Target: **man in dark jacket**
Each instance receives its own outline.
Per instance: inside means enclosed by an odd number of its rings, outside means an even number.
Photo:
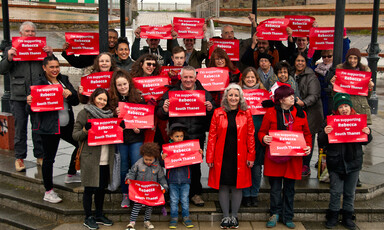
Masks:
[[[175,123],[180,123],[186,126],[188,133],[188,139],[199,139],[201,150],[204,146],[204,142],[206,138],[206,133],[209,129],[210,123],[210,119],[213,113],[215,108],[214,101],[210,93],[204,89],[200,82],[196,78],[196,70],[191,66],[184,66],[181,72],[181,80],[169,91],[194,90],[205,90],[205,96],[206,116],[180,117],[169,117],[169,105],[170,105],[168,92],[165,93],[162,98],[159,102],[157,111],[157,115],[159,118],[164,120],[169,119],[169,126]],[[193,203],[198,206],[203,206],[205,202],[201,199],[202,187],[200,180],[201,180],[201,173],[200,164],[190,165],[191,177],[190,196]]]
[[[0,74],[4,74],[9,73],[10,77],[11,96],[10,101],[11,111],[15,119],[15,128],[14,147],[16,160],[15,167],[17,171],[21,171],[25,170],[24,160],[27,155],[27,130],[28,114],[26,110],[26,105],[27,93],[31,84],[40,77],[38,76],[43,74],[42,61],[13,61],[13,57],[17,55],[15,47],[8,47],[4,50],[2,59],[0,63]],[[32,138],[34,147],[34,155],[37,159],[37,164],[42,166],[43,150],[41,137],[37,134],[32,134]],[[21,24],[19,33],[21,37],[36,37],[36,27],[34,23],[27,21]],[[53,51],[50,46],[46,46],[42,49],[49,56],[53,56]]]

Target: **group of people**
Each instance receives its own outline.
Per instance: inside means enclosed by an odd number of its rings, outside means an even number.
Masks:
[[[362,145],[367,144],[372,138],[369,127],[365,127],[362,131],[369,136],[367,143],[329,144],[326,136],[334,129],[322,122],[325,116],[335,115],[368,114],[368,124],[371,124],[369,105],[366,97],[333,92],[332,87],[337,76],[330,76],[333,55],[332,50],[312,51],[308,48],[308,37],[292,38],[292,30],[288,29],[288,47],[280,42],[257,39],[256,32],[251,38],[240,41],[240,62],[231,61],[223,49],[215,48],[209,59],[207,50],[213,45],[204,38],[199,52],[194,47],[196,39],[183,39],[185,49],[177,43],[177,34],[174,30],[165,50],[161,48],[158,39],[147,39],[147,46],[140,50],[140,26],[135,32],[136,37],[131,52],[127,38],[118,38],[118,33],[111,28],[108,32],[109,51],[95,55],[67,55],[68,42],[64,44],[62,56],[74,67],[86,69],[87,73],[113,72],[109,89],[97,88],[89,97],[82,95],[84,89],[80,85],[76,91],[67,76],[61,74],[59,62],[48,45],[42,49],[48,54],[44,61],[13,61],[16,51],[15,47],[5,48],[0,65],[0,74],[10,73],[11,82],[11,109],[15,119],[15,167],[17,171],[25,171],[27,129],[28,115],[31,115],[34,150],[37,164],[41,165],[45,190],[44,200],[54,204],[63,201],[53,189],[53,166],[60,139],[70,142],[74,147],[65,183],[81,182],[84,187],[83,204],[85,215],[84,225],[91,229],[97,229],[99,224],[110,226],[114,223],[103,214],[104,193],[113,176],[114,152],[119,152],[121,159],[120,171],[122,199],[121,208],[130,207],[128,183],[133,180],[158,182],[170,195],[171,219],[168,228],[176,228],[178,221],[178,204],[181,203],[182,223],[189,228],[194,226],[189,216],[189,201],[198,206],[203,206],[201,176],[201,164],[195,164],[164,171],[162,161],[168,156],[161,152],[161,144],[198,139],[203,154],[207,132],[208,138],[205,158],[209,168],[208,185],[219,191],[219,201],[223,214],[220,228],[239,228],[238,213],[240,205],[257,206],[262,173],[268,177],[270,188],[270,217],[266,225],[271,228],[280,220],[289,228],[293,228],[295,181],[311,174],[309,165],[315,140],[318,134],[318,145],[327,149],[327,160],[331,183],[331,196],[326,226],[331,228],[337,225],[340,208],[340,198],[343,193],[343,224],[350,229],[356,228],[352,220],[355,190],[362,165]],[[155,130],[134,128],[129,129],[122,123],[124,143],[115,145],[88,146],[88,132],[92,126],[88,119],[118,117],[120,113],[119,102],[155,105]],[[206,116],[169,117],[170,100],[169,91],[204,90]],[[303,132],[306,145],[304,149],[305,156],[285,157],[271,156],[269,149],[272,139],[269,130],[286,130]],[[133,82],[134,77],[159,76],[162,66],[182,66],[180,74],[169,71],[170,83],[169,90],[158,100],[145,101]],[[63,88],[64,110],[45,112],[31,112],[30,105],[33,99],[30,93],[30,85],[49,85],[60,84]],[[207,92],[196,76],[196,68],[201,68],[204,64],[208,67],[220,67],[229,69],[229,86],[222,92]],[[262,102],[267,109],[266,115],[252,115],[244,97],[243,89],[262,89],[269,90],[278,83],[284,83],[274,90],[273,100]],[[361,62],[361,55],[358,49],[349,47],[349,39],[345,37],[345,62],[335,68],[369,71]],[[145,206],[144,226],[148,229],[155,228],[150,221],[152,210],[151,206],[134,203],[127,229],[134,230],[140,209]],[[36,37],[36,26],[30,22],[24,22],[20,27],[20,37]],[[233,28],[225,25],[220,36],[224,39],[235,39]],[[75,120],[72,108],[80,103],[86,104]],[[75,158],[80,148],[81,175],[75,170]],[[250,15],[249,20],[256,26],[254,15]],[[94,200],[96,211],[92,213],[92,195]],[[373,89],[373,82],[369,82],[369,89]]]

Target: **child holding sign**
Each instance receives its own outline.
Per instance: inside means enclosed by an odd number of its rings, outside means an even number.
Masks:
[[[368,135],[368,142],[344,143],[339,143],[329,144],[328,136],[336,127],[328,125],[319,133],[318,140],[319,147],[325,147],[327,151],[326,161],[330,179],[330,198],[329,209],[326,218],[326,228],[332,228],[337,225],[340,208],[340,198],[343,193],[343,214],[342,222],[345,227],[349,229],[355,229],[355,224],[352,219],[354,208],[355,191],[358,178],[359,178],[359,171],[362,169],[363,157],[362,145],[366,145],[372,140],[372,136],[369,127],[363,127],[362,132]],[[352,102],[349,94],[342,93],[338,93],[333,97],[334,113],[336,115],[353,115],[357,114],[353,108]]]
[[[155,143],[144,143],[140,149],[140,153],[142,157],[134,164],[127,174],[125,179],[129,185],[131,180],[146,181],[151,181],[158,182],[164,189],[168,189],[167,181],[166,180],[163,169],[160,165],[158,159],[160,155],[160,147]],[[127,230],[135,230],[135,223],[143,204],[135,202],[131,212],[130,222],[127,226]],[[150,220],[153,208],[153,206],[144,205],[146,207],[144,221],[144,227],[147,229],[154,229],[154,227],[151,223]]]
[[[169,228],[174,229],[177,227],[178,217],[178,205],[180,200],[182,210],[183,224],[188,228],[194,227],[193,223],[189,218],[189,193],[191,180],[190,177],[190,171],[189,166],[185,166],[181,167],[173,168],[167,171],[167,179],[169,184],[170,192],[170,197],[171,219],[169,224]],[[183,141],[186,134],[186,126],[180,123],[175,123],[171,125],[169,131],[170,143]],[[165,159],[167,156],[167,154],[162,154],[162,158]],[[203,153],[202,149],[198,150]]]

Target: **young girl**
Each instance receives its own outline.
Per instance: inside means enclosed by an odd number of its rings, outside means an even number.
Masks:
[[[160,165],[158,159],[160,156],[160,148],[158,144],[154,143],[144,143],[140,149],[140,153],[142,157],[135,163],[126,176],[127,183],[130,184],[130,180],[148,181],[152,181],[160,183],[163,188],[167,190],[168,186],[166,180],[163,169]],[[154,229],[154,227],[151,223],[150,220],[153,208],[152,206],[148,206],[138,203],[134,203],[131,214],[130,218],[130,222],[127,226],[127,230],[134,230],[135,223],[142,206],[146,206],[144,221],[144,227],[147,229]]]
[[[88,143],[88,131],[91,127],[91,125],[88,121],[88,119],[103,118],[112,118],[113,114],[109,107],[109,99],[108,92],[102,88],[97,88],[90,96],[89,104],[85,105],[83,110],[80,111],[77,117],[72,136],[80,145],[84,142],[83,148],[80,156],[82,184],[84,186],[83,205],[86,217],[85,218],[84,225],[90,229],[98,229],[98,223],[106,226],[110,226],[114,223],[103,215],[103,206],[105,193],[105,189],[111,179],[114,160],[113,153],[114,155],[115,145],[89,146]],[[94,195],[94,200],[96,209],[95,216],[92,216],[92,195]]]
[[[349,229],[355,229],[355,224],[352,220],[354,209],[354,202],[356,185],[359,177],[359,171],[362,169],[363,157],[362,145],[366,145],[372,140],[372,136],[369,127],[363,127],[362,132],[368,135],[368,142],[352,143],[341,143],[329,144],[327,135],[333,131],[333,126],[328,125],[319,133],[318,140],[319,147],[325,147],[327,152],[326,158],[327,166],[330,178],[330,196],[329,209],[326,218],[327,219],[326,226],[328,229],[337,226],[340,208],[340,199],[343,194],[343,214],[342,222],[345,227]],[[352,107],[353,105],[349,94],[341,93],[336,93],[333,99],[335,115],[353,115],[357,114]]]
[[[123,197],[121,204],[122,208],[129,208],[128,187],[125,183],[125,177],[129,170],[140,158],[140,148],[143,143],[144,139],[144,131],[137,128],[132,129],[124,129],[123,134],[124,139],[124,143],[117,145],[121,158],[121,165],[120,169],[121,175],[121,186]],[[144,101],[134,85],[131,78],[128,76],[128,72],[122,70],[118,70],[114,72],[111,80],[111,84],[110,88],[109,93],[111,99],[111,103],[112,111],[114,111],[115,115],[119,116],[120,112],[118,105],[119,102],[140,103],[144,103]]]

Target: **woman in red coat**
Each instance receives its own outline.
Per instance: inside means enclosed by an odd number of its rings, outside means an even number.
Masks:
[[[275,106],[268,109],[264,116],[262,124],[258,134],[258,138],[262,144],[267,145],[266,154],[264,162],[264,175],[269,177],[269,182],[271,187],[270,196],[270,212],[271,216],[267,224],[267,228],[275,227],[280,215],[284,224],[289,228],[296,228],[292,221],[293,215],[294,190],[295,180],[301,180],[302,162],[302,156],[288,157],[282,157],[270,156],[269,151],[269,146],[273,138],[268,135],[270,130],[283,130],[302,131],[307,145],[304,149],[306,154],[310,154],[312,139],[308,124],[306,113],[298,106],[294,106],[295,101],[294,94],[294,90],[290,87],[284,85],[275,90]]]
[[[215,110],[212,119],[209,133],[206,157],[206,161],[210,169],[209,171],[208,186],[219,190],[219,201],[224,217],[221,223],[221,228],[238,228],[238,220],[237,215],[242,199],[242,189],[252,186],[251,175],[251,168],[254,166],[255,152],[254,127],[251,113],[246,104],[241,87],[236,84],[231,84],[225,89],[223,98],[221,103],[221,107]],[[229,203],[230,199],[232,208],[232,217],[229,216]],[[230,189],[233,195],[230,198]]]

